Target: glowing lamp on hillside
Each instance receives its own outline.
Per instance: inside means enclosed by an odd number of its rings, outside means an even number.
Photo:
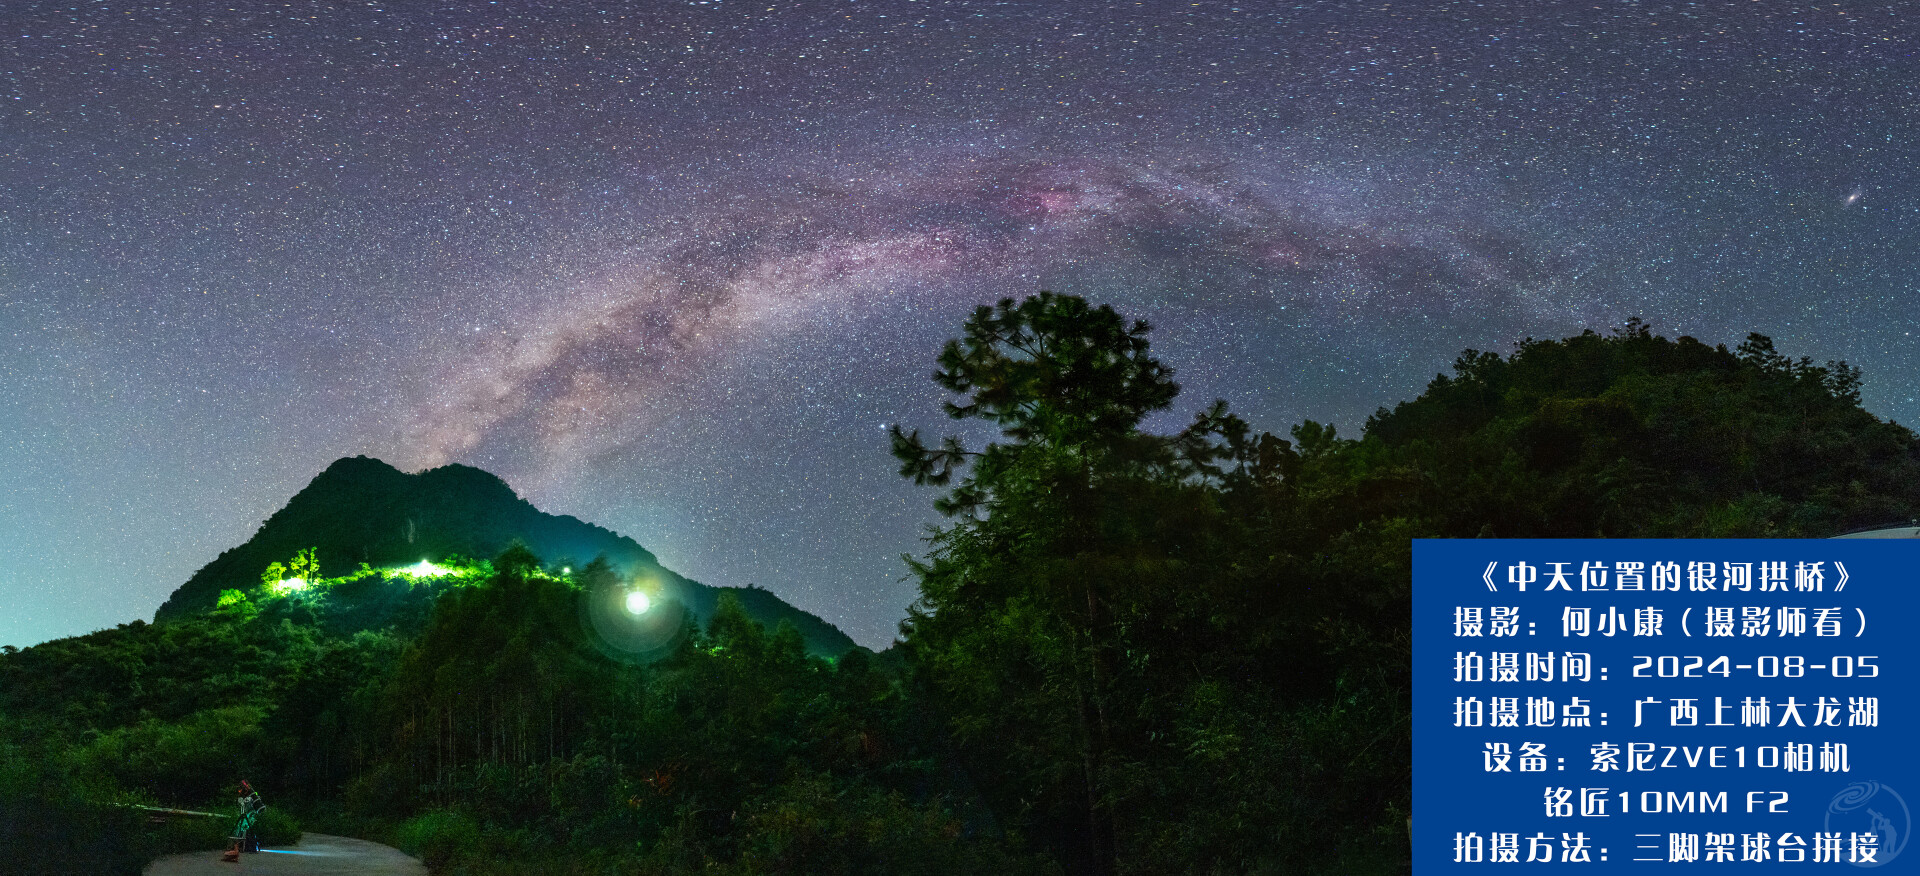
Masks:
[[[644,571],[637,575],[604,574],[596,570],[580,577],[582,597],[577,603],[581,621],[588,631],[593,646],[608,658],[627,663],[645,664],[672,654],[687,633],[686,612],[675,591],[655,574]]]
[[[284,578],[275,585],[276,589],[283,593],[291,591],[304,589],[308,583],[305,578],[299,577]]]

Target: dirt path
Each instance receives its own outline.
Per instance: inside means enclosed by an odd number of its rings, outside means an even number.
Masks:
[[[427,876],[428,870],[421,862],[393,848],[367,841],[307,832],[296,846],[241,855],[239,863],[222,863],[219,850],[168,856],[157,860],[144,871],[144,876],[226,876],[230,874],[267,874],[293,876]]]

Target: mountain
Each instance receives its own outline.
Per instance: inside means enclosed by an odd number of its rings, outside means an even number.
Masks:
[[[156,612],[156,622],[213,609],[222,590],[253,588],[270,562],[285,562],[301,550],[315,547],[322,577],[344,576],[364,563],[379,569],[456,556],[490,559],[518,539],[550,566],[582,566],[602,555],[625,575],[646,577],[658,582],[659,595],[688,605],[703,625],[711,618],[721,592],[734,592],[749,615],[771,628],[783,619],[793,622],[813,653],[835,657],[856,646],[844,633],[818,617],[787,604],[769,591],[757,588],[718,588],[692,581],[660,566],[655,556],[628,537],[570,516],[546,514],[515,493],[499,476],[457,463],[409,475],[378,459],[359,456],[334,461],[265,522],[249,541],[226,551],[191,576]]]

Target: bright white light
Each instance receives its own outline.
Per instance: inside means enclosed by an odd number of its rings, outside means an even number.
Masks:
[[[637,615],[645,613],[650,607],[650,600],[644,592],[634,591],[628,594],[625,604],[628,611],[633,614]]]
[[[433,564],[424,559],[418,563],[399,570],[408,576],[418,578],[432,578],[439,577],[452,573],[450,569]]]
[[[303,589],[308,585],[306,579],[299,577],[281,579],[278,586],[284,590],[294,590]]]

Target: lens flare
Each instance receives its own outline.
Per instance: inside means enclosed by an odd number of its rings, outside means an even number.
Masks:
[[[586,586],[577,603],[583,627],[589,630],[595,648],[610,659],[644,665],[672,654],[692,630],[684,590],[673,581],[665,580],[657,567],[632,573],[624,571],[616,575],[589,575],[583,582]]]

